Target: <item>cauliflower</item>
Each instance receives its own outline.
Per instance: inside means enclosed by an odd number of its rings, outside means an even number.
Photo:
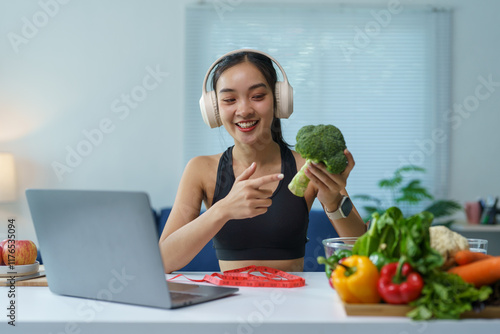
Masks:
[[[443,269],[449,268],[455,264],[454,255],[460,250],[465,250],[469,249],[468,241],[465,237],[451,230],[445,226],[438,225],[440,226],[432,226],[429,228],[430,236],[431,247],[437,251],[441,254],[444,260]]]

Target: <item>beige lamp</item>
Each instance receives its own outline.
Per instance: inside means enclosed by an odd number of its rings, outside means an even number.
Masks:
[[[16,189],[16,180],[14,159],[13,155],[9,153],[0,153],[0,202],[11,202],[15,201],[17,196]]]

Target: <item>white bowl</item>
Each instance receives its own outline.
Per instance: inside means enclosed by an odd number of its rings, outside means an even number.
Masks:
[[[0,265],[0,277],[24,276],[36,273],[39,269],[39,263],[37,260],[34,264],[26,265],[21,265],[13,266],[12,268],[8,265]]]

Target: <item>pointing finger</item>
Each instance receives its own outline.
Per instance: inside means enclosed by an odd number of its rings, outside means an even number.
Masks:
[[[284,178],[284,175],[281,173],[277,173],[279,174],[274,174],[268,175],[258,178],[253,181],[253,185],[257,188],[269,183],[280,180]]]
[[[236,181],[248,180],[254,173],[256,169],[256,164],[254,161],[250,166],[241,173],[235,180]]]

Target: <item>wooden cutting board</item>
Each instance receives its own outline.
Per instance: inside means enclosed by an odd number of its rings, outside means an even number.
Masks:
[[[350,316],[394,316],[405,317],[408,312],[412,310],[411,306],[404,305],[376,304],[355,304],[343,303],[346,314]],[[500,318],[500,306],[488,306],[480,312],[468,311],[462,314],[461,318]]]
[[[48,285],[47,280],[45,275],[44,277],[40,277],[32,279],[21,281],[15,283],[15,286],[38,286],[47,287]],[[0,278],[0,286],[10,286],[10,282],[8,279],[4,278]],[[41,265],[39,267],[39,271],[43,271],[45,266]]]

